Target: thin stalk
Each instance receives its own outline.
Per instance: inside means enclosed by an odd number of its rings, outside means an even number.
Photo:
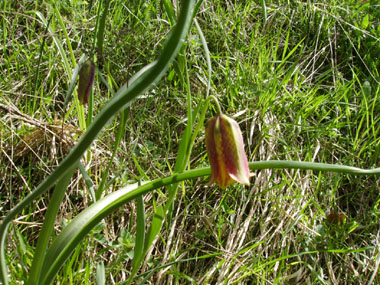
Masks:
[[[219,114],[217,115],[222,114],[221,108],[218,100],[215,96],[211,95],[208,97],[213,100],[215,104],[217,109],[217,114]]]
[[[191,150],[194,144],[200,130],[204,127],[204,123],[205,117],[209,104],[209,103],[213,96],[208,96],[204,101],[198,123],[194,131],[189,143],[189,149]],[[189,161],[191,153],[187,153],[187,155],[185,161]]]

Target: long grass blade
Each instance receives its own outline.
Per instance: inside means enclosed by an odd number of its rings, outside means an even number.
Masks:
[[[78,167],[81,173],[87,187],[87,188],[90,192],[91,197],[94,202],[97,200],[96,197],[94,189],[94,184],[92,180],[85,169],[82,163],[80,161],[78,164]]]
[[[211,86],[211,79],[212,69],[210,53],[208,47],[206,39],[198,22],[196,18],[194,18],[194,22],[201,40],[205,55],[207,64],[207,75],[208,77],[207,88],[206,99],[209,95]]]
[[[134,255],[132,263],[132,270],[129,278],[129,282],[131,282],[136,274],[140,266],[141,262],[143,259],[145,239],[145,209],[144,205],[143,196],[138,196],[136,200],[137,200],[137,206],[136,229],[136,233],[135,242]]]
[[[103,50],[104,38],[104,34],[106,22],[106,20],[109,8],[110,2],[110,0],[106,0],[102,15],[99,22],[99,25],[97,33],[97,50],[101,59],[103,56]]]
[[[48,27],[48,30],[52,37],[54,42],[57,47],[61,57],[62,57],[62,62],[65,69],[66,73],[68,76],[68,78],[71,78],[71,70],[69,62],[62,44],[58,37],[55,34],[55,32],[51,26],[52,25],[48,25],[48,22],[42,14],[38,11],[33,11],[35,14],[41,21],[44,25],[46,27]]]

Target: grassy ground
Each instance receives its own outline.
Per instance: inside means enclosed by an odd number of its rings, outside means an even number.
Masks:
[[[379,167],[380,139],[379,59],[380,53],[380,8],[377,1],[290,1],[212,1],[204,1],[196,18],[208,43],[212,67],[210,93],[218,97],[226,114],[235,118],[241,126],[250,161],[277,159],[323,162],[367,168]],[[203,179],[184,183],[176,198],[172,218],[167,220],[139,272],[145,276],[154,269],[148,280],[151,284],[205,283],[216,284],[312,284],[378,284],[380,228],[379,179],[373,176],[358,176],[282,169],[256,171],[250,187],[235,185],[223,190],[215,186],[208,187]],[[156,57],[172,25],[163,3],[169,1],[111,1],[105,27],[103,51],[93,48],[98,1],[58,1],[56,8],[67,32],[66,36],[52,5],[42,1],[2,1],[0,12],[0,110],[1,116],[0,207],[2,216],[35,187],[55,168],[86,127],[79,122],[80,115],[74,102],[63,108],[73,63],[69,52],[71,47],[76,62],[85,53],[92,56],[109,85],[116,90],[131,78],[133,74]],[[139,180],[150,180],[170,174],[174,166],[179,140],[186,125],[186,91],[191,90],[193,108],[206,96],[208,72],[200,35],[194,25],[178,60],[159,83],[126,110],[127,121],[120,145],[108,176],[104,195]],[[94,229],[65,265],[57,278],[59,284],[95,284],[97,263],[104,262],[107,284],[120,283],[128,279],[135,240],[135,203],[131,203]],[[12,283],[21,284],[27,277],[49,196],[45,196],[15,221],[8,239],[7,256]],[[110,159],[120,122],[118,117],[107,128],[91,148],[91,154],[84,161],[96,189]],[[90,194],[78,170],[72,180],[55,227],[58,233],[71,218],[92,203]],[[93,111],[95,116],[113,94],[96,76],[93,93]],[[190,168],[208,166],[203,133],[196,141],[190,161]],[[154,207],[167,199],[165,189],[144,197],[147,218],[151,219]],[[48,21],[51,16],[50,31],[46,30],[36,10]],[[59,50],[55,41],[59,41],[65,54]]]

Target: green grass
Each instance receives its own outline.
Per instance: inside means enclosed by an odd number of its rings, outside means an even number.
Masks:
[[[321,1],[317,3],[279,1],[204,1],[196,17],[207,43],[212,66],[210,94],[217,96],[225,113],[235,118],[241,126],[249,160],[296,160],[329,163],[368,168],[379,167],[380,141],[379,56],[380,18],[378,1]],[[145,278],[154,284],[197,283],[339,284],[344,280],[349,284],[379,284],[379,181],[378,176],[360,176],[302,170],[278,169],[256,171],[249,187],[235,185],[223,190],[215,186],[208,187],[205,178],[180,183],[170,212],[137,273],[136,284]],[[104,6],[98,11],[99,1],[88,1],[92,6],[80,1],[58,1],[56,8],[44,2],[0,1],[0,111],[1,115],[0,206],[2,218],[49,174],[67,154],[87,126],[76,99],[62,109],[74,66],[73,57],[77,62],[84,53],[92,58],[111,88],[116,91],[138,71],[157,57],[173,24],[173,13],[177,13],[177,1],[115,1],[109,3],[104,29],[102,51],[97,45],[96,22],[100,24]],[[206,54],[198,31],[193,24],[186,42],[175,62],[160,81],[111,122],[92,145],[82,162],[96,190],[115,150],[115,156],[104,184],[103,196],[135,182],[153,180],[174,172],[180,142],[189,122],[189,93],[195,126],[199,122],[194,112],[207,95],[208,70]],[[96,284],[98,264],[104,263],[105,284],[126,283],[132,271],[133,249],[136,244],[136,226],[141,206],[135,201],[127,204],[96,226],[74,251],[57,276],[56,283],[65,284]],[[8,235],[6,253],[11,285],[27,280],[45,213],[52,195],[50,191],[18,216]],[[55,223],[56,235],[79,213],[95,202],[81,174],[78,170],[72,178]],[[169,197],[168,186],[143,196],[147,228],[160,206],[165,207]],[[187,168],[208,167],[203,131],[196,138]],[[95,116],[113,96],[97,75],[94,82],[92,109]],[[338,223],[328,218],[329,213],[344,214],[344,219]],[[35,10],[48,21],[52,17],[48,31]],[[53,125],[63,126],[70,138],[58,131]],[[123,118],[127,122],[120,132],[119,127]],[[205,118],[214,114],[211,107]]]

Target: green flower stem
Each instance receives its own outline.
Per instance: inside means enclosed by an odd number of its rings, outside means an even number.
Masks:
[[[222,114],[221,108],[217,98],[213,95],[211,95],[207,98],[212,98],[210,99],[214,100],[217,110],[217,114]]]
[[[93,204],[78,215],[66,226],[55,240],[50,248],[48,249],[42,271],[45,273],[41,284],[48,284],[52,282],[59,269],[85,236],[104,218],[121,207],[126,203],[135,199],[140,196],[159,188],[180,182],[185,180],[194,179],[210,175],[211,171],[210,166],[206,168],[199,168],[172,175],[168,177],[158,179],[133,189],[127,187],[110,194]],[[370,169],[362,169],[353,167],[320,163],[292,161],[261,161],[259,162],[251,162],[249,166],[251,170],[255,170],[279,168],[298,169],[318,171],[324,171],[349,174],[358,175],[380,175],[380,168]]]
[[[329,172],[342,173],[354,175],[380,175],[380,168],[367,169],[363,169],[349,166],[332,164],[321,163],[309,162],[296,161],[278,160],[270,160],[268,161],[249,162],[249,166],[251,170],[274,169],[298,169],[318,171],[325,172]]]
[[[0,229],[0,280],[6,285],[8,284],[8,278],[5,255],[5,246],[6,236],[10,222],[28,205],[48,190],[64,175],[70,171],[72,165],[76,165],[85,152],[108,122],[121,110],[129,106],[137,96],[144,92],[162,77],[181,47],[190,25],[194,4],[194,0],[184,0],[182,3],[181,12],[178,18],[178,21],[166,43],[155,65],[144,73],[138,78],[128,87],[125,85],[119,89],[116,95],[102,110],[81,138],[76,146],[70,153],[50,175],[33,191],[13,208],[3,220]]]

